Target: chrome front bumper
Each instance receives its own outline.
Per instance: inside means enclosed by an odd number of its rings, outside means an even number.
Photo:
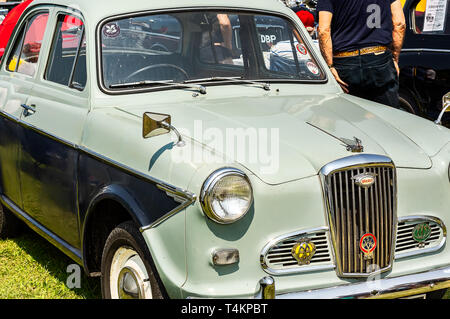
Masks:
[[[260,280],[259,285],[259,291],[255,298],[268,299],[337,299],[341,298],[372,299],[386,299],[399,298],[422,294],[438,290],[450,288],[450,266],[447,267],[433,270],[425,272],[402,276],[342,285],[319,289],[279,294],[276,293],[275,280],[269,276]]]

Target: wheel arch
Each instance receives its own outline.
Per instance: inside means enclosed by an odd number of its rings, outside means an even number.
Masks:
[[[84,267],[88,275],[97,276],[100,270],[101,260],[104,245],[109,234],[115,227],[125,221],[132,220],[139,229],[146,224],[146,219],[145,214],[131,194],[123,187],[119,185],[108,185],[100,190],[91,201],[85,213],[82,225],[82,254]]]

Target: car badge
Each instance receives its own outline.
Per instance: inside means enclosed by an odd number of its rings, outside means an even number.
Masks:
[[[412,236],[414,240],[418,243],[419,243],[419,247],[422,248],[425,246],[425,242],[431,235],[431,228],[428,223],[423,223],[415,226],[412,232]]]
[[[302,239],[302,240],[296,243],[293,247],[291,251],[292,256],[295,258],[299,265],[306,265],[310,264],[311,260],[315,254],[316,250],[316,246],[309,240],[311,239]]]
[[[103,34],[107,37],[115,38],[116,37],[120,35],[121,31],[119,25],[115,23],[109,23],[105,25],[103,29]]]
[[[369,188],[375,183],[377,174],[371,173],[364,173],[357,175],[352,177],[352,178],[355,182],[355,184],[363,188],[367,189]]]
[[[373,259],[373,253],[375,249],[377,246],[377,241],[376,237],[372,234],[371,233],[367,233],[361,237],[359,245],[361,250],[364,254],[364,260]]]

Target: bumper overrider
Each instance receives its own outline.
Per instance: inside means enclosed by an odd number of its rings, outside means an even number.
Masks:
[[[273,277],[269,276],[262,278],[259,283],[259,291],[255,297],[258,299],[389,299],[400,298],[428,293],[434,291],[450,288],[450,266],[447,267],[414,274],[396,277],[373,280],[318,289],[278,294],[276,292],[276,283]]]

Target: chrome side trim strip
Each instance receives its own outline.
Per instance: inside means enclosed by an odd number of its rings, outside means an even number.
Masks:
[[[77,149],[77,145],[71,142],[64,139],[58,137],[53,134],[46,131],[40,129],[35,126],[28,123],[3,111],[4,110],[0,110],[0,116],[2,116],[7,119],[13,121],[14,123],[19,125],[28,129],[30,129],[37,133],[45,136],[48,137],[53,140],[72,148]]]
[[[401,52],[426,52],[443,53],[450,53],[450,50],[448,49],[439,49],[421,48],[405,48],[407,49],[402,49]]]
[[[175,200],[181,203],[181,205],[168,213],[150,225],[148,225],[141,227],[141,232],[157,226],[172,216],[195,202],[197,198],[196,195],[188,191],[174,186],[159,180],[109,158],[93,151],[83,146],[78,145],[66,140],[60,138],[49,132],[42,130],[7,113],[0,109],[0,116],[2,116],[25,128],[30,129],[37,133],[45,136],[55,141],[63,144],[78,151],[112,166],[132,175],[155,184],[160,189],[165,191],[170,196],[175,198]]]
[[[195,194],[188,191],[171,185],[163,182],[157,179],[142,173],[126,165],[122,164],[118,162],[86,148],[80,145],[79,150],[99,160],[115,167],[121,170],[128,172],[137,177],[142,179],[147,180],[155,184],[160,189],[166,192],[168,196],[173,197],[176,201],[182,204],[160,218],[151,224],[143,226],[140,229],[141,233],[147,230],[157,226],[174,215],[192,204],[196,201],[197,197]]]
[[[4,195],[0,195],[0,202],[7,208],[11,211],[19,218],[40,235],[46,239],[60,250],[71,258],[79,264],[83,266],[81,251],[72,246],[46,228],[30,216],[23,211],[18,207]]]
[[[329,242],[328,232],[329,228],[325,226],[321,227],[303,230],[293,232],[279,236],[273,239],[266,244],[261,251],[260,256],[260,260],[261,266],[266,273],[273,275],[285,275],[319,271],[334,270],[335,266],[333,262],[333,258],[331,254],[331,248],[327,242],[327,244],[330,251],[330,257],[331,261],[329,264],[319,265],[308,265],[300,266],[294,269],[285,269],[279,270],[270,268],[267,264],[266,258],[270,250],[278,243],[291,237],[296,237],[304,235],[319,233],[323,232],[327,233],[327,238]]]
[[[151,224],[140,228],[141,233],[152,228],[156,227],[177,213],[181,211],[191,205],[196,201],[197,197],[195,194],[184,191],[177,189],[170,189],[161,185],[156,185],[160,189],[165,190],[168,195],[175,198],[175,200],[185,197],[185,201],[181,203],[181,205],[166,214]]]
[[[394,258],[396,260],[413,256],[427,254],[432,253],[438,251],[446,244],[447,234],[447,230],[445,225],[442,220],[436,217],[432,216],[409,216],[403,217],[398,218],[398,223],[407,222],[415,222],[420,223],[427,222],[431,222],[435,223],[441,227],[443,234],[443,236],[439,244],[433,247],[425,248],[419,250],[401,253],[396,253]]]

